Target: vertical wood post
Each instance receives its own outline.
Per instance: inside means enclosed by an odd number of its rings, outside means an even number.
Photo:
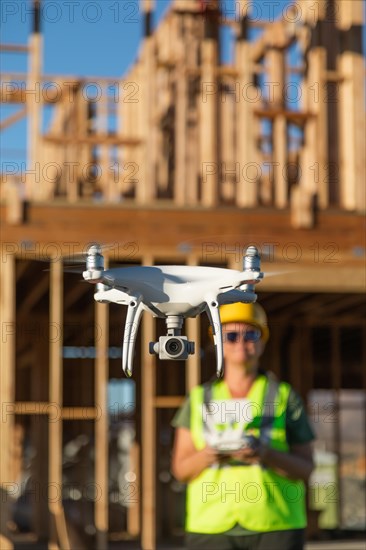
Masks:
[[[363,26],[363,2],[359,0],[354,0],[350,2],[337,1],[338,15],[338,25],[344,33],[344,46],[338,61],[338,68],[341,78],[339,84],[339,114],[340,126],[339,130],[340,152],[340,205],[347,210],[355,210],[363,213],[366,208],[366,169],[365,165],[366,127],[364,112],[365,84],[364,71],[364,61],[362,53],[362,40],[361,33],[356,28]]]
[[[327,124],[325,79],[326,59],[326,51],[322,48],[318,47],[312,49],[308,55],[308,74],[303,86],[305,108],[309,111],[310,116],[306,123],[304,130],[304,147],[301,159],[301,170],[302,178],[301,185],[305,191],[313,193],[318,195],[319,205],[324,209],[328,202],[328,167],[327,144]]]
[[[101,181],[103,197],[106,202],[112,202],[116,197],[115,189],[113,184],[114,180],[111,169],[110,145],[102,143],[100,147],[99,165],[101,173]],[[108,114],[109,110],[108,99],[108,83],[101,81],[101,96],[99,100],[97,110],[97,131],[106,137],[108,134]]]
[[[70,550],[62,503],[62,421],[61,412],[63,400],[62,373],[63,321],[63,281],[62,262],[51,257],[50,272],[50,332],[49,351],[50,355],[49,396],[50,402],[58,413],[56,418],[49,417],[49,480],[48,497],[51,523],[50,527],[49,550],[56,550],[59,542],[63,550]]]
[[[39,180],[39,175],[42,171],[41,160],[41,137],[42,115],[42,60],[43,38],[40,32],[40,0],[34,0],[33,30],[29,40],[29,62],[28,69],[27,88],[29,95],[27,99],[28,121],[28,171],[35,171],[35,175],[31,173],[27,174],[27,180],[28,194],[29,198],[42,198],[44,193],[42,186],[43,182]]]
[[[142,414],[142,528],[142,550],[155,550],[156,546],[156,413],[154,405],[154,399],[156,391],[156,372],[155,374],[156,361],[155,356],[149,353],[148,345],[150,341],[155,341],[155,323],[154,319],[150,313],[144,313],[142,328]],[[144,265],[153,265],[152,257],[144,257]]]
[[[279,114],[274,117],[273,124],[273,150],[274,172],[274,205],[278,208],[285,208],[288,202],[287,173],[287,124],[285,116],[281,114],[285,107],[284,97],[285,83],[285,55],[283,51],[278,48],[271,48],[266,55],[266,60],[268,63],[268,73],[270,88],[270,109],[278,110]]]
[[[218,82],[216,74],[216,67],[218,63],[218,44],[214,19],[215,15],[211,15],[208,10],[206,15],[205,26],[205,36],[201,44],[201,86],[199,132],[200,164],[201,182],[201,201],[203,206],[208,207],[214,207],[218,201],[218,186],[220,166],[217,154],[218,150],[217,143],[218,124],[217,109],[219,94]],[[213,8],[216,9],[216,1]]]
[[[200,365],[200,348],[201,340],[199,316],[198,317],[186,319],[186,326],[188,339],[195,342],[195,351],[194,355],[189,355],[186,365],[186,393],[188,393],[192,388],[200,383],[200,376],[201,372]],[[188,265],[193,266],[198,265],[197,258],[196,256],[191,256],[188,261]]]
[[[251,57],[252,46],[248,40],[247,32],[249,1],[242,0],[236,4],[238,11],[237,15],[240,21],[240,30],[236,40],[235,51],[235,65],[237,70],[238,76],[236,84],[238,92],[238,96],[236,104],[236,113],[235,117],[236,125],[236,144],[235,159],[239,166],[239,172],[240,176],[237,184],[236,195],[236,205],[239,207],[248,207],[256,205],[257,201],[257,182],[252,178],[247,178],[250,163],[253,163],[254,153],[254,142],[252,134],[254,120],[253,107],[249,101],[245,97],[246,94],[251,94],[254,88],[253,73],[253,65]]]
[[[186,199],[187,182],[186,179],[186,168],[187,126],[186,122],[187,114],[187,80],[185,56],[185,45],[181,39],[176,46],[177,58],[178,59],[175,70],[176,78],[176,92],[177,96],[176,100],[175,139],[175,156],[174,201],[176,205],[181,206],[185,205]],[[184,20],[184,16],[180,15],[180,20],[183,25]]]
[[[141,62],[141,68],[139,72],[142,78],[138,82],[138,91],[140,111],[140,120],[141,136],[144,142],[140,147],[141,157],[139,160],[138,184],[136,190],[136,199],[139,204],[147,204],[154,198],[155,192],[154,140],[153,139],[154,132],[153,128],[155,123],[153,119],[152,112],[154,108],[155,82],[155,75],[154,68],[155,62],[154,55],[154,38],[151,33],[152,31],[152,16],[153,2],[150,0],[142,0],[142,10],[144,14],[145,29],[144,30],[144,41],[142,45]]]
[[[97,498],[95,502],[95,523],[97,531],[97,548],[101,550],[106,550],[108,547],[108,508],[109,504],[108,489],[108,433],[109,425],[107,396],[108,374],[109,323],[109,314],[108,305],[95,302],[95,345],[96,349],[95,370],[95,405],[97,408],[97,418],[95,422],[95,481],[97,489]]]
[[[5,550],[13,549],[13,545],[7,535],[7,527],[8,511],[10,507],[10,498],[7,491],[7,484],[15,481],[11,475],[11,461],[13,449],[14,425],[14,417],[12,410],[15,397],[15,337],[16,323],[15,300],[15,254],[6,254],[4,248],[1,252],[0,305],[2,332],[0,359],[1,359],[0,378],[1,411],[0,428],[0,447],[1,451],[0,470],[0,489],[2,501],[0,505],[1,512],[0,525],[0,549]]]

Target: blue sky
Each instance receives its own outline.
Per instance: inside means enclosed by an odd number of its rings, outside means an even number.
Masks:
[[[45,44],[44,59],[44,72],[49,73],[85,75],[117,76],[123,74],[135,58],[142,32],[142,15],[139,0],[42,0],[42,29]],[[26,44],[31,27],[32,18],[31,11],[32,0],[1,0],[1,31],[3,43],[19,43]],[[279,14],[289,4],[289,0],[255,0],[253,14],[259,19],[268,19]],[[19,55],[1,54],[1,69],[22,71],[26,69],[26,56]],[[169,6],[172,0],[155,0],[154,24],[155,26]],[[223,10],[229,14],[234,10],[236,0],[222,0]]]

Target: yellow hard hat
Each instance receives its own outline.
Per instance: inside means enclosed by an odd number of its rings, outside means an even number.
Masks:
[[[227,304],[220,306],[220,316],[222,324],[236,322],[246,323],[254,326],[260,329],[262,333],[262,340],[267,341],[269,336],[269,332],[266,313],[261,305],[257,303],[244,303],[239,302],[231,304]]]

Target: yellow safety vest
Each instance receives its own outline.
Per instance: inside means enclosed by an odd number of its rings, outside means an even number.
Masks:
[[[238,523],[245,529],[262,532],[301,528],[306,527],[305,494],[304,482],[291,480],[262,465],[246,465],[237,463],[221,465],[215,464],[205,470],[187,485],[187,502],[186,531],[191,532],[213,534],[228,531]],[[275,382],[261,374],[255,381],[246,397],[251,402],[253,418],[244,431],[260,438],[267,431],[265,437],[270,448],[285,451],[289,450],[286,438],[286,411],[290,388],[288,384]],[[209,386],[197,386],[191,392],[191,431],[195,447],[199,450],[205,448],[203,408],[208,387],[214,400],[231,399],[226,383],[221,380]],[[270,386],[272,391],[272,404],[266,399]],[[267,416],[267,429],[263,427]],[[270,416],[268,425],[268,410],[271,410]],[[273,393],[273,384],[277,385]]]

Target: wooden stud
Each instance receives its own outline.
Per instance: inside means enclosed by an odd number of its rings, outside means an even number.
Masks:
[[[113,184],[113,177],[111,171],[111,167],[110,148],[108,144],[103,143],[103,139],[99,148],[100,152],[99,157],[98,167],[100,171],[100,182],[104,199],[108,202],[113,202],[115,192]],[[101,96],[98,102],[97,113],[97,128],[100,133],[106,137],[108,136],[108,87],[102,80],[100,84],[101,88]]]
[[[345,30],[349,30],[353,25],[362,26],[364,23],[364,4],[362,0],[354,0],[350,1],[336,0],[336,4],[337,24],[338,28]]]
[[[128,506],[127,511],[127,531],[130,536],[136,537],[140,534],[141,528],[140,507],[138,498],[137,502],[133,502]],[[139,487],[140,483],[140,447],[138,443],[134,442],[130,448],[130,471],[134,474],[135,478],[135,482],[130,482],[136,484],[135,486]]]
[[[321,208],[326,208],[328,204],[328,195],[329,193],[328,184],[327,126],[326,93],[324,74],[326,67],[326,53],[323,47],[315,47],[308,53],[309,65],[308,76],[303,86],[302,91],[306,104],[305,109],[316,116],[310,117],[305,125],[304,134],[304,147],[301,159],[301,178],[300,185],[309,192],[318,196],[318,203]]]
[[[100,414],[95,423],[95,482],[100,492],[99,498],[95,500],[95,523],[97,531],[97,547],[102,550],[106,550],[108,545],[108,508],[109,504],[108,487],[108,432],[109,428],[108,415],[107,389],[108,381],[108,358],[109,336],[109,316],[108,305],[97,303],[95,305],[96,330],[95,335],[95,346],[97,351],[95,362],[95,404]],[[106,258],[105,265],[109,264]]]
[[[62,262],[52,259],[50,266],[50,336],[49,343],[50,363],[49,386],[49,402],[61,410],[63,398],[62,379],[62,348],[63,314],[62,302],[63,298],[63,283]],[[61,498],[62,488],[62,420],[58,418],[49,422],[49,507],[51,524],[50,529],[49,550],[55,550],[58,546],[58,541],[65,550],[70,549]]]
[[[48,469],[43,458],[47,456],[48,450],[48,439],[47,435],[48,423],[54,421],[54,417],[34,415],[30,419],[30,439],[36,455],[39,459],[34,461],[33,471],[34,485],[41,487],[41,494],[46,495],[47,491]],[[45,338],[41,338],[34,341],[31,348],[32,352],[31,365],[31,398],[35,403],[40,402],[47,397],[48,391],[45,383],[41,384],[40,381],[46,382],[48,373],[49,354],[48,343]],[[44,540],[48,538],[49,530],[48,505],[46,498],[40,498],[35,501],[32,507],[32,522],[34,527],[34,531],[40,540]],[[48,318],[44,314],[44,326],[47,326]],[[56,421],[60,422],[59,411],[57,411],[57,417]],[[47,290],[49,287],[49,279],[47,275]]]
[[[188,318],[186,321],[186,327],[188,339],[195,342],[195,351],[194,355],[189,355],[188,359],[186,362],[186,371],[185,369],[186,377],[186,393],[188,393],[192,388],[200,383],[201,368],[200,367],[200,345],[201,345],[199,317],[197,318]],[[194,266],[198,264],[197,256],[191,255],[189,258],[188,265]]]
[[[288,202],[287,193],[288,193],[287,184],[287,123],[286,119],[282,114],[278,114],[274,119],[273,124],[273,133],[274,199],[274,205],[278,208],[285,208]],[[266,63],[268,63],[268,73],[269,95],[268,100],[270,108],[280,110],[285,108],[284,96],[285,84],[285,63],[284,52],[278,48],[271,48],[266,54]]]
[[[1,529],[0,536],[0,547],[5,550],[13,549],[13,545],[8,536],[7,523],[9,509],[7,505],[8,484],[16,481],[11,478],[14,430],[14,415],[6,413],[11,411],[15,396],[15,333],[16,321],[15,298],[15,256],[11,254],[5,255],[5,251],[1,250],[2,274],[0,281],[0,301],[1,321],[3,329],[3,335],[0,348],[1,367],[0,372],[0,391],[2,410],[0,437],[1,458],[0,463],[0,490],[2,494],[2,500],[0,525]]]
[[[90,186],[85,181],[85,175],[84,171],[89,162],[91,162],[92,154],[91,156],[92,150],[89,144],[82,142],[88,135],[90,129],[89,112],[89,102],[85,100],[84,93],[84,88],[82,84],[77,89],[75,100],[75,117],[77,121],[76,125],[77,127],[76,133],[78,140],[78,144],[76,148],[77,156],[76,174],[70,178],[69,188],[70,188],[69,200],[72,201],[80,195],[87,196],[91,194]],[[83,186],[79,193],[78,184],[77,186],[78,181],[83,181]]]
[[[17,122],[23,118],[26,114],[26,108],[22,108],[15,113],[9,116],[0,122],[0,131],[2,131],[9,127],[11,125]]]
[[[285,117],[279,116],[274,120],[273,127],[273,137],[274,149],[273,153],[274,165],[274,203],[277,208],[283,208],[287,207],[288,203],[287,167],[287,125]]]
[[[339,129],[340,149],[340,206],[346,210],[366,211],[366,170],[365,166],[366,132],[365,116],[360,115],[363,111],[365,89],[364,78],[364,63],[362,53],[346,52],[341,54],[339,61],[339,69],[342,73],[343,79],[339,85],[339,113],[340,125]]]
[[[138,185],[136,189],[136,201],[140,204],[147,204],[154,198],[155,192],[155,169],[150,168],[155,165],[153,161],[154,157],[152,112],[155,100],[154,85],[154,71],[155,67],[154,60],[154,40],[152,36],[146,36],[142,47],[140,69],[141,78],[138,82],[139,90],[139,108],[141,136],[143,140],[143,144],[140,151],[141,155],[140,162],[138,162],[139,174],[139,178]]]
[[[154,406],[157,408],[177,408],[181,406],[184,400],[184,397],[180,396],[158,396],[154,398]]]
[[[143,317],[142,330],[142,340],[143,344],[142,357],[142,375],[141,379],[142,387],[142,447],[144,450],[142,458],[142,550],[155,550],[156,546],[156,482],[155,478],[156,458],[156,414],[154,404],[154,398],[156,390],[156,372],[155,374],[156,361],[155,356],[150,354],[148,348],[148,343],[155,340],[155,321],[151,314],[145,312]],[[145,256],[143,263],[145,265],[153,265],[153,258],[149,256]]]
[[[200,98],[199,103],[200,108],[199,137],[200,161],[199,171],[200,171],[202,186],[202,196],[201,201],[203,206],[208,207],[214,207],[218,201],[218,174],[219,168],[217,154],[217,134],[218,130],[217,125],[218,84],[214,69],[217,64],[217,45],[214,39],[204,39],[201,44],[202,65]]]
[[[292,188],[290,201],[291,207],[291,225],[295,228],[311,228],[314,226],[315,216],[314,217],[313,193],[307,189],[303,189],[300,185],[297,185]]]
[[[259,172],[257,164],[255,161],[254,144],[251,133],[252,132],[254,116],[253,113],[253,106],[250,102],[246,100],[245,95],[256,91],[253,80],[251,57],[251,44],[244,40],[238,40],[236,46],[236,65],[239,75],[238,81],[239,91],[239,97],[236,103],[236,151],[235,160],[238,164],[240,177],[237,185],[236,200],[237,207],[249,207],[257,205],[257,179],[255,174]],[[248,84],[252,84],[249,92]]]
[[[223,82],[229,90],[224,89],[221,91],[220,104],[220,132],[219,147],[221,154],[221,171],[220,186],[222,199],[232,202],[235,198],[235,193],[237,180],[241,176],[238,163],[235,158],[235,124],[236,92],[237,84],[232,78],[226,78]]]
[[[27,175],[27,179],[28,197],[38,199],[43,197],[43,181],[38,181],[37,172],[42,165],[41,142],[42,112],[43,95],[42,92],[42,61],[43,39],[41,33],[34,33],[30,36],[29,43],[29,66],[27,82],[27,91],[32,99],[27,103],[28,117],[28,170],[30,171]],[[35,175],[30,172],[35,170]]]
[[[186,147],[186,181],[185,185],[186,189],[186,204],[193,207],[199,203],[199,187],[198,189],[200,171],[199,166],[200,154],[197,145],[199,142],[199,113],[198,106],[200,102],[200,96],[196,89],[195,82],[195,77],[191,76],[187,68],[186,72],[187,86],[187,94]],[[187,39],[192,46],[186,51],[187,61],[187,65],[197,68],[200,36],[196,18],[188,16],[186,25],[189,33]]]
[[[186,167],[187,127],[187,78],[185,69],[186,65],[185,60],[185,45],[181,39],[176,45],[176,50],[177,62],[175,70],[176,94],[176,103],[175,108],[176,112],[174,128],[175,134],[175,162],[174,185],[174,201],[176,205],[183,206],[186,201]],[[175,15],[183,25],[184,19],[184,15]]]

